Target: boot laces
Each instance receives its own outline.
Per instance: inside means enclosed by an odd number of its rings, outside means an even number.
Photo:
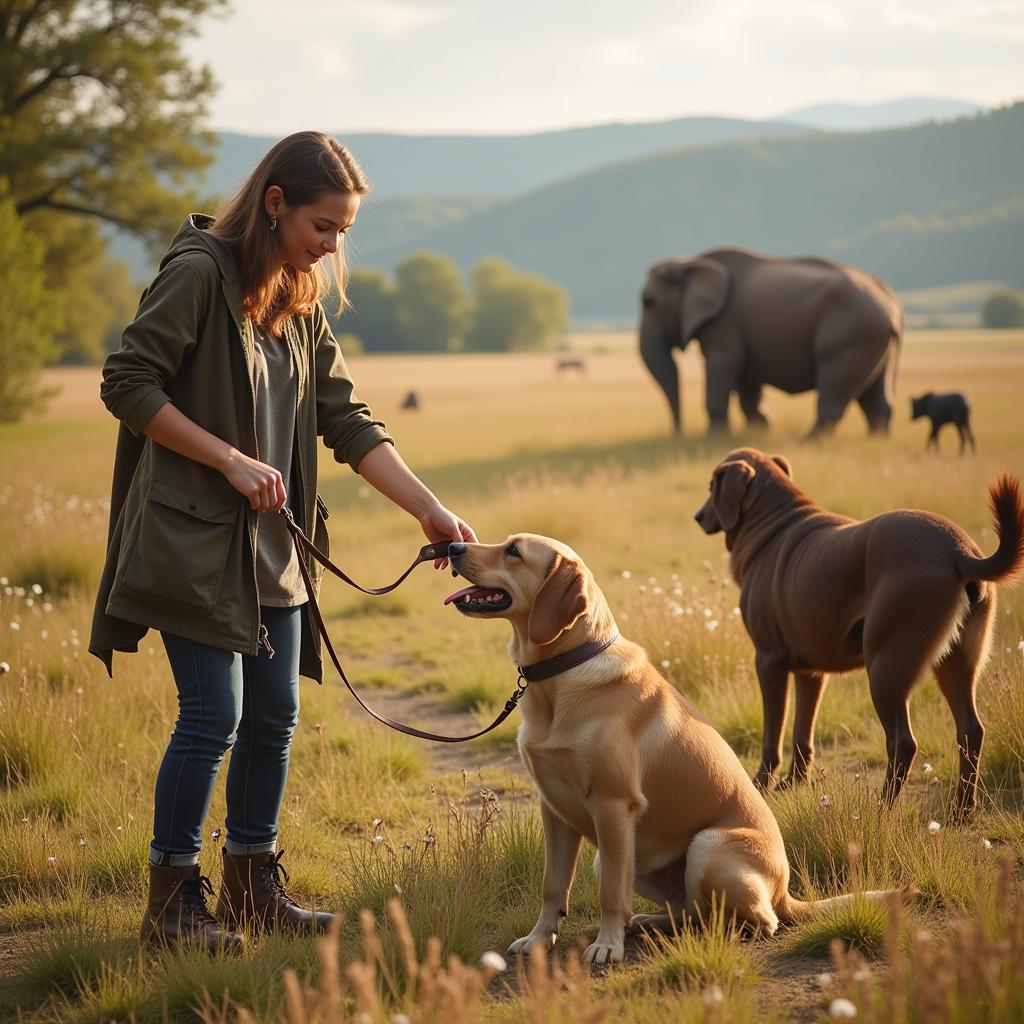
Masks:
[[[208,876],[200,875],[193,878],[186,879],[181,883],[182,902],[183,908],[190,912],[197,923],[217,924],[216,919],[209,910],[205,901],[206,895],[214,896],[214,889]]]
[[[267,875],[267,882],[275,897],[279,900],[292,905],[297,905],[284,889],[284,883],[290,879],[286,870],[280,862],[285,850],[280,850],[272,860],[266,862],[262,867]]]

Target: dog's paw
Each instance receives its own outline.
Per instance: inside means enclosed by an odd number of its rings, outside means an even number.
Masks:
[[[547,929],[539,931],[535,929],[531,933],[512,942],[506,951],[510,954],[516,954],[527,951],[534,946],[547,950],[555,945],[558,935],[553,931]]]
[[[597,941],[588,946],[584,952],[584,962],[600,965],[609,964],[613,962],[621,962],[624,957],[624,945],[622,941],[608,940],[602,940],[599,936]]]

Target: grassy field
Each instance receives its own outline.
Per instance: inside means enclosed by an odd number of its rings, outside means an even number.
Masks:
[[[280,838],[295,895],[343,911],[341,931],[324,944],[278,937],[257,941],[237,960],[138,951],[135,935],[144,897],[153,779],[177,709],[160,638],[150,632],[136,656],[116,655],[113,680],[85,650],[107,524],[107,499],[116,425],[99,403],[95,368],[50,372],[61,393],[44,414],[0,433],[0,1020],[148,1021],[522,1020],[829,1020],[850,1000],[862,1021],[1017,1021],[1024,1012],[1024,904],[1020,898],[1024,847],[1024,588],[1001,592],[993,653],[979,690],[986,735],[982,808],[967,827],[945,824],[957,763],[952,720],[933,680],[921,681],[911,707],[920,752],[904,796],[891,813],[878,807],[885,746],[862,672],[831,680],[818,723],[818,763],[809,786],[768,797],[786,838],[798,896],[914,885],[922,895],[900,911],[862,905],[767,940],[748,941],[718,918],[703,933],[632,940],[622,967],[590,973],[573,960],[485,966],[480,957],[530,930],[537,913],[543,855],[535,798],[514,753],[515,718],[484,740],[445,749],[389,732],[363,715],[331,673],[322,689],[305,681]],[[761,744],[760,696],[721,537],[706,537],[692,521],[714,464],[731,443],[704,438],[702,363],[693,350],[685,356],[685,438],[669,439],[667,411],[626,336],[574,337],[587,369],[556,374],[554,354],[362,357],[351,360],[361,394],[390,426],[408,463],[490,543],[524,529],[571,543],[592,567],[624,630],[713,721],[752,770]],[[767,395],[772,432],[741,439],[788,455],[798,484],[828,508],[861,518],[896,506],[926,508],[955,518],[989,552],[995,545],[985,492],[998,470],[1024,471],[1024,332],[912,333],[904,347],[892,437],[869,440],[857,407],[827,444],[800,443],[813,418],[813,396]],[[422,566],[395,595],[373,600],[328,583],[323,600],[342,660],[370,703],[414,724],[455,732],[490,720],[514,685],[506,624],[468,621],[441,603],[455,582]],[[323,452],[320,489],[331,510],[332,556],[354,577],[371,586],[394,579],[423,542],[415,524]],[[952,434],[943,435],[940,455],[925,454],[926,422],[909,422],[910,395],[956,388],[971,398],[979,454],[960,458]],[[581,865],[558,950],[571,953],[597,930],[599,911],[588,851]],[[208,818],[202,866],[218,882],[222,788]],[[400,412],[401,398],[414,386],[422,409]]]

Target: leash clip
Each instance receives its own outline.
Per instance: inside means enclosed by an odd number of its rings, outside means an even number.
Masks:
[[[506,713],[511,713],[517,706],[518,702],[526,691],[529,683],[525,676],[521,667],[517,666],[518,677],[516,683],[516,689],[506,702],[505,707]]]

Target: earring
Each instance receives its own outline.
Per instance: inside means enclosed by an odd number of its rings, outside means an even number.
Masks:
[[[270,216],[270,230],[275,232],[277,225],[277,216]]]

